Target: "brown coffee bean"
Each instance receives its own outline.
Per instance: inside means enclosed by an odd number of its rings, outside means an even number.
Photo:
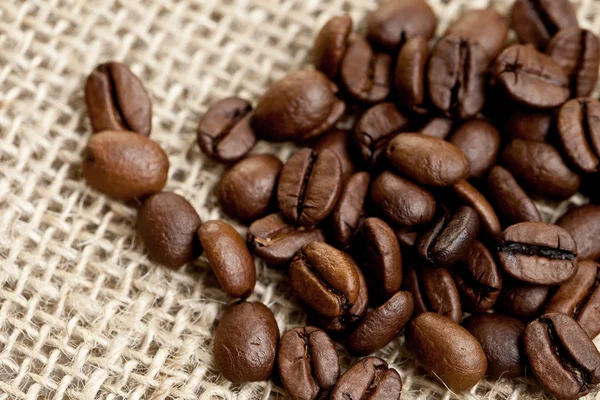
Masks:
[[[463,180],[452,186],[453,191],[460,203],[471,207],[478,213],[480,225],[492,239],[501,233],[502,230],[499,219],[490,203],[487,200],[478,190],[467,181]]]
[[[394,84],[399,99],[404,106],[418,113],[426,113],[426,96],[425,85],[426,67],[429,57],[429,49],[427,39],[421,36],[417,36],[408,40],[402,47],[396,59],[396,65],[394,73]]]
[[[105,131],[91,136],[83,155],[82,170],[83,177],[91,187],[117,200],[128,200],[148,196],[161,191],[165,185],[168,177],[169,163],[167,155],[159,145],[151,140],[135,132],[117,131]]]
[[[396,370],[389,368],[387,363],[383,360],[377,357],[367,357],[358,361],[342,375],[336,384],[330,396],[331,400],[367,399],[380,400],[399,400],[401,395],[402,385],[402,381],[400,376]]]
[[[313,66],[317,69],[324,73],[330,80],[334,80],[338,75],[341,63],[346,52],[348,39],[352,30],[353,23],[352,18],[348,15],[344,15],[331,18],[321,29],[315,38],[312,55]]]
[[[503,117],[503,121],[497,121],[503,125],[503,136],[510,139],[519,139],[532,140],[544,142],[548,136],[551,130],[554,126],[554,115],[552,111],[540,111],[528,109],[517,109],[512,111]]]
[[[342,189],[339,199],[332,212],[331,221],[331,234],[336,244],[341,248],[347,248],[352,244],[352,240],[354,236],[360,228],[361,221],[365,213],[364,208],[370,185],[370,175],[363,171],[352,175],[345,183]]]
[[[486,356],[479,342],[464,328],[447,318],[436,313],[424,313],[413,319],[408,330],[407,341],[407,347],[411,350],[418,362],[444,385],[454,391],[467,390],[474,386],[486,372],[487,366]]]
[[[234,383],[252,382],[266,380],[270,377],[274,367],[279,335],[277,323],[270,309],[260,302],[251,302],[241,301],[232,304],[226,309],[218,324],[214,334],[213,352],[215,364],[223,376]]]
[[[580,259],[585,259],[600,260],[600,242],[598,239],[600,236],[600,205],[595,205],[589,204],[569,209],[557,222],[557,225],[565,229],[571,234],[577,245],[577,251]]]
[[[326,149],[333,151],[337,155],[341,165],[342,178],[345,182],[354,172],[355,168],[350,152],[351,134],[349,131],[338,130],[334,130],[322,136],[319,140],[312,148],[318,153],[320,153]]]
[[[342,315],[349,310],[358,298],[360,286],[358,276],[354,268],[353,263],[346,254],[325,243],[315,242],[302,246],[290,266],[289,273],[292,286],[303,301],[316,311],[326,317],[336,317]]]
[[[266,215],[274,203],[279,173],[283,165],[279,159],[270,155],[256,155],[244,159],[235,164],[232,168],[223,174],[217,186],[216,192],[219,203],[224,212],[230,217],[244,221],[253,221]]]
[[[440,139],[444,139],[449,136],[453,129],[454,123],[452,119],[441,117],[434,117],[425,124],[419,131],[421,133],[427,136],[431,136],[436,137]]]
[[[281,212],[289,221],[299,225],[309,227],[314,226],[325,219],[332,211],[339,197],[342,185],[340,161],[333,151],[328,150],[318,153],[308,148],[303,148],[294,153],[282,168],[277,191],[277,198]]]
[[[197,130],[197,141],[203,153],[210,158],[216,161],[226,163],[233,163],[245,157],[253,147],[257,140],[250,124],[252,116],[252,107],[250,103],[240,98],[231,97],[219,101],[212,105],[200,120]]]
[[[452,185],[465,178],[469,175],[469,160],[461,150],[453,144],[437,138],[415,133],[404,133],[398,135],[390,141],[386,151],[387,158],[390,162],[399,172],[421,184],[433,186],[447,186]]]
[[[161,192],[151,196],[144,201],[138,213],[137,220],[137,231],[144,244],[150,259],[168,267],[177,268],[199,257],[202,251],[196,232],[201,223],[201,219],[191,204],[184,198],[174,193],[168,192]]]
[[[248,249],[245,242],[239,233],[230,225],[222,221],[216,220],[202,223],[198,230],[198,236],[206,257],[220,285],[226,293],[233,297],[247,297],[252,294],[256,281],[256,270],[253,258]]]
[[[505,225],[510,225],[522,222],[532,222],[541,221],[541,217],[539,211],[533,202],[525,192],[518,184],[511,173],[501,166],[494,166],[488,175],[487,187],[489,195],[488,197],[492,203],[497,213],[504,219]]]
[[[582,171],[588,173],[592,173],[598,171],[600,164],[600,102],[592,98],[577,98],[569,101],[562,106],[559,112],[557,126],[559,136],[566,154],[570,161]]]
[[[460,125],[449,140],[464,152],[470,163],[470,178],[479,178],[485,174],[495,163],[500,149],[500,135],[497,129],[490,123],[481,119],[473,119]]]
[[[398,336],[412,316],[414,307],[412,295],[408,292],[398,291],[386,302],[374,310],[365,317],[348,338],[348,349],[351,354],[358,355],[369,355],[381,349],[398,337]]]
[[[418,230],[413,227],[400,227],[395,229],[395,234],[402,249],[402,246],[410,248],[414,247],[418,238],[419,234]]]
[[[85,88],[85,98],[88,112],[94,133],[110,130],[117,131],[132,131],[147,137],[150,135],[152,126],[152,107],[150,99],[143,85],[136,75],[126,65],[116,62],[108,62],[97,66],[88,77]]]
[[[507,314],[525,320],[531,320],[539,316],[543,313],[544,307],[549,296],[550,291],[548,286],[538,285],[530,285],[510,279],[504,279],[503,283],[503,287],[495,307]]]

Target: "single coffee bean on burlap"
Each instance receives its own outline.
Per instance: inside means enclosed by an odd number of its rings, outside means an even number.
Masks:
[[[491,123],[481,119],[472,119],[460,125],[452,135],[450,141],[464,152],[470,163],[470,178],[480,178],[495,164],[500,148],[500,134],[496,128]]]
[[[377,357],[367,357],[358,361],[343,374],[336,384],[329,399],[334,400],[363,399],[368,398],[382,400],[399,400],[401,395],[402,385],[401,377],[395,369],[389,368],[387,363],[383,360]]]
[[[590,204],[570,208],[557,222],[557,225],[565,229],[571,234],[577,245],[578,258],[585,259],[600,260],[600,242],[598,239],[600,236],[600,205]]]
[[[549,297],[550,291],[549,286],[541,285],[531,285],[506,277],[503,281],[503,288],[494,308],[508,315],[521,319],[529,321],[539,316],[543,313],[545,305]]]
[[[321,71],[331,80],[335,80],[339,72],[341,63],[346,52],[348,44],[348,39],[352,30],[353,23],[352,19],[348,14],[331,18],[320,30],[315,39],[312,51],[312,62],[316,69]]]
[[[338,130],[336,129],[320,137],[313,147],[313,148],[318,154],[327,149],[331,150],[337,155],[341,165],[342,179],[345,181],[354,173],[355,169],[351,154],[351,139],[352,135],[350,131]]]
[[[589,173],[593,173],[598,171],[600,164],[600,102],[592,98],[577,98],[569,101],[562,106],[558,114],[557,127],[558,133],[565,152],[571,163],[584,172]]]
[[[394,75],[394,85],[397,97],[404,106],[416,113],[427,113],[426,103],[427,97],[425,84],[426,80],[427,64],[429,57],[429,47],[427,39],[421,36],[417,36],[408,40],[402,47],[396,59]]]
[[[362,171],[353,175],[345,182],[338,200],[331,214],[330,227],[330,233],[335,244],[344,249],[348,248],[352,243],[354,237],[360,228],[361,222],[365,215],[364,208],[370,185],[370,176],[368,172]]]

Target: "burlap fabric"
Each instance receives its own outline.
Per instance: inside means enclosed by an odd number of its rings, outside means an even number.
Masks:
[[[255,101],[270,82],[307,65],[314,33],[331,16],[347,11],[359,22],[377,3],[373,0],[0,0],[0,399],[210,399],[286,397],[282,389],[272,381],[234,386],[215,372],[211,352],[212,331],[225,305],[232,300],[222,293],[205,260],[172,272],[150,262],[134,233],[136,205],[113,201],[86,186],[80,175],[80,155],[90,133],[82,94],[85,77],[96,64],[111,59],[125,62],[142,78],[153,100],[154,114],[152,137],[168,152],[171,166],[167,188],[189,199],[204,220],[225,218],[216,205],[213,189],[224,168],[202,156],[195,142],[195,127],[200,116],[214,100],[235,94]],[[257,262],[259,280],[252,298],[263,302],[273,310],[282,332],[306,322],[285,276]],[[399,370],[404,382],[404,399],[454,396],[415,367],[398,340],[379,353]],[[482,381],[466,398],[541,398],[541,391],[530,380],[503,381]],[[505,13],[511,0],[429,0],[441,19],[440,31],[465,8],[492,5]],[[600,1],[578,0],[580,24],[600,32]],[[293,148],[259,143],[254,153],[273,152],[285,160]],[[547,220],[564,211],[567,204],[543,206]],[[344,368],[352,361],[340,347]]]

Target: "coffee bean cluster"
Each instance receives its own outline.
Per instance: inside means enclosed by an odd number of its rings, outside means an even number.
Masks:
[[[83,175],[90,186],[116,199],[139,201],[137,229],[151,259],[172,269],[191,262],[204,253],[223,291],[240,300],[231,304],[221,317],[214,335],[214,365],[224,377],[236,383],[265,380],[275,372],[293,399],[399,399],[402,387],[401,376],[381,359],[369,356],[405,334],[405,345],[424,369],[454,392],[472,388],[483,376],[513,378],[533,374],[548,393],[560,399],[576,399],[600,384],[600,355],[591,340],[600,332],[600,205],[589,204],[571,209],[555,224],[543,222],[533,199],[561,200],[583,190],[593,197],[600,177],[600,103],[590,95],[598,80],[600,45],[595,33],[580,28],[569,0],[517,0],[508,19],[491,9],[465,11],[439,40],[432,40],[438,20],[425,0],[388,0],[367,17],[365,32],[354,32],[352,18],[346,15],[330,19],[315,37],[312,69],[293,72],[271,86],[253,107],[247,100],[234,97],[215,102],[200,120],[196,139],[205,156],[230,166],[215,189],[220,206],[230,218],[249,224],[246,240],[226,221],[202,221],[188,201],[176,194],[163,191],[170,163],[163,149],[150,139],[152,106],[142,83],[126,66],[113,62],[98,66],[89,77],[84,91],[94,133],[83,155]],[[286,273],[298,299],[306,308],[311,326],[294,328],[280,337],[274,315],[263,303],[245,301],[252,293],[257,279],[253,255]],[[294,141],[301,147],[285,162],[269,154],[248,155],[258,139],[275,142]],[[343,344],[352,356],[365,356],[341,376],[333,338]],[[354,126],[349,130],[335,129],[342,118]],[[508,42],[511,24],[520,43]]]

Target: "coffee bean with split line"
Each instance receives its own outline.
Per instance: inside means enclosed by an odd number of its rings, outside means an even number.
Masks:
[[[401,377],[395,369],[389,367],[385,361],[377,357],[367,357],[358,361],[343,374],[336,384],[330,396],[330,400],[365,399],[399,400],[401,395],[402,385]]]
[[[344,184],[339,199],[332,212],[331,217],[331,234],[336,244],[341,248],[348,248],[351,244],[353,238],[360,228],[361,222],[365,215],[364,209],[370,185],[370,177],[369,173],[362,171],[351,176]]]
[[[558,133],[565,152],[570,161],[581,170],[587,173],[592,173],[598,171],[600,164],[600,102],[592,98],[577,98],[569,101],[562,106],[558,114],[558,119],[557,123]]]

